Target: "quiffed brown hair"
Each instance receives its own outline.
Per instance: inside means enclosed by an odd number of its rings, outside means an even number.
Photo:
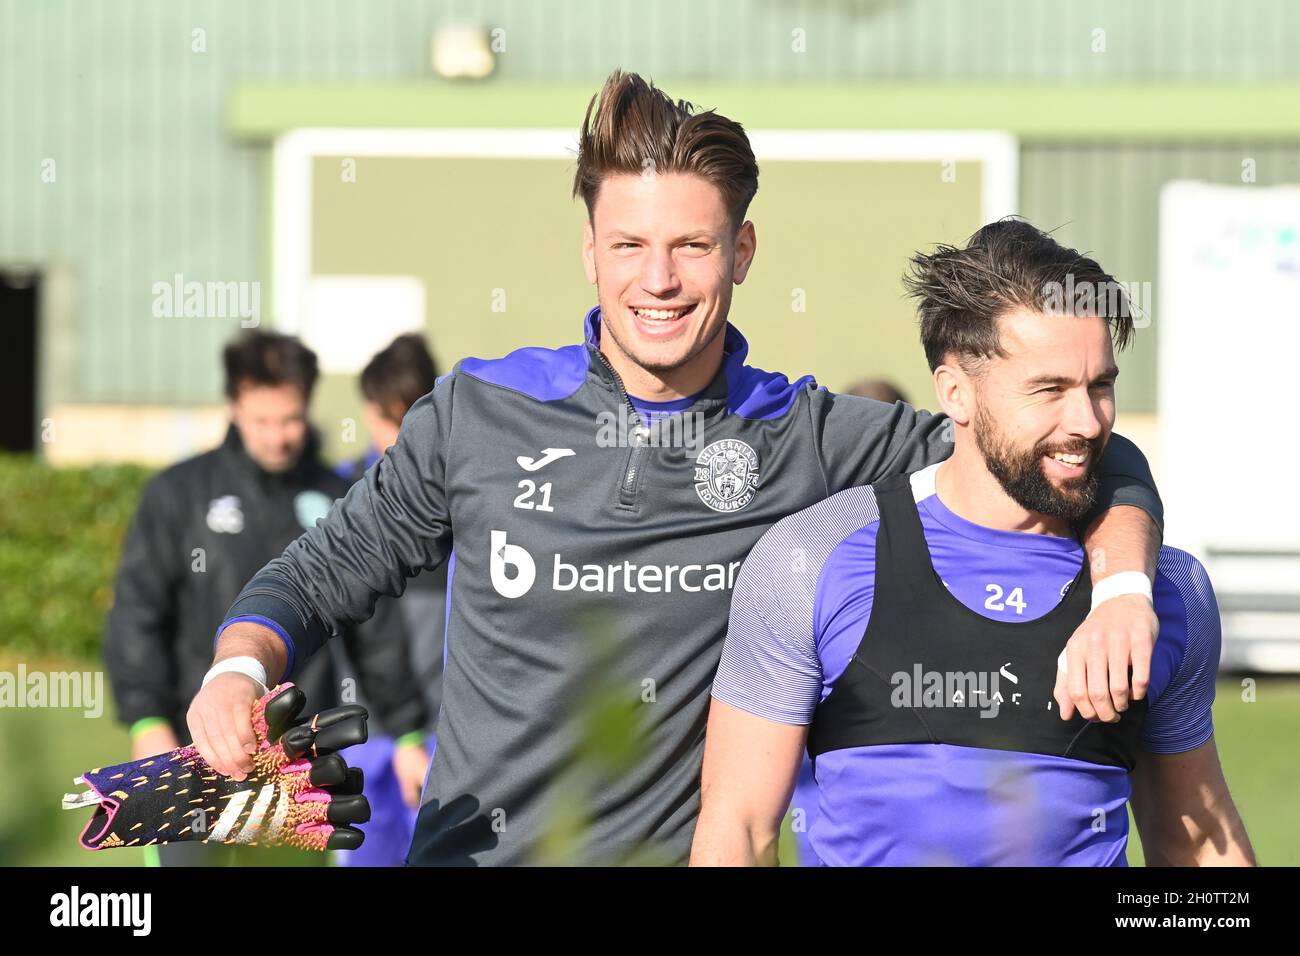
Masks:
[[[400,336],[373,357],[360,374],[360,388],[365,399],[377,405],[387,419],[395,423],[400,423],[411,406],[420,398],[432,390],[438,376],[437,366],[421,335],[410,333]]]
[[[640,174],[649,169],[662,173],[694,173],[719,188],[734,225],[738,229],[758,188],[758,166],[742,125],[711,110],[698,112],[690,102],[673,99],[637,74],[615,70],[607,79],[600,93],[590,100],[582,126],[573,195],[582,197],[591,219],[602,180],[612,174]]]
[[[1093,259],[1057,243],[1051,236],[1022,219],[1008,217],[985,226],[972,235],[964,249],[942,244],[931,255],[916,253],[903,280],[909,295],[918,300],[922,343],[932,372],[949,356],[976,361],[969,366],[977,370],[981,359],[1005,355],[1000,346],[997,318],[1018,307],[1055,314],[1090,315],[1107,319],[1116,348],[1123,349],[1132,339],[1134,325],[1126,290]]]
[[[258,330],[247,332],[226,345],[223,352],[223,362],[225,373],[225,393],[232,401],[238,398],[240,389],[247,385],[275,387],[285,385],[298,386],[305,398],[310,399],[318,374],[317,355],[297,339],[286,335]]]

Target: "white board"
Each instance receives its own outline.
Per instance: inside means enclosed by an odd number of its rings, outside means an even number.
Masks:
[[[1158,406],[1162,448],[1161,492],[1166,511],[1166,541],[1200,556],[1223,551],[1300,551],[1300,437],[1295,423],[1300,380],[1300,187],[1223,186],[1181,181],[1166,184],[1160,198],[1160,276],[1156,303],[1158,343]]]
[[[362,276],[311,276],[306,283],[298,332],[305,344],[317,353],[321,371],[327,374],[357,374],[373,356],[401,334],[412,332],[423,333],[425,322],[425,287],[422,278],[409,276]]]

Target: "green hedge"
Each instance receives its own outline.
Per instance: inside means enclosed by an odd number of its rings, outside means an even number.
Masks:
[[[0,647],[21,654],[58,654],[85,658],[98,656],[122,544],[143,487],[152,471],[138,466],[108,466],[72,469],[53,468],[25,455],[0,455]]]

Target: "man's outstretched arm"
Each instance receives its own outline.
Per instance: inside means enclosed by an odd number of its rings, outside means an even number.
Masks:
[[[1213,736],[1201,746],[1183,753],[1158,754],[1141,751],[1132,776],[1132,805],[1147,866],[1256,866],[1255,855],[1243,822],[1227,787]]]
[[[1144,698],[1148,690],[1151,658],[1160,626],[1149,594],[1161,545],[1161,530],[1149,513],[1139,507],[1116,505],[1101,513],[1084,532],[1083,541],[1090,569],[1094,594],[1094,609],[1072,636],[1063,655],[1065,666],[1058,670],[1054,694],[1063,720],[1070,720],[1076,710],[1085,718],[1116,722],[1132,701]],[[1111,582],[1133,579],[1146,588],[1145,594],[1126,593],[1098,602],[1100,582],[1122,572],[1126,575]],[[1139,572],[1145,580],[1133,578]]]
[[[821,562],[804,560],[807,540],[789,532],[789,518],[770,529],[754,547],[741,568],[733,593],[727,634],[712,688],[713,698],[706,733],[702,781],[702,806],[690,860],[693,865],[776,865],[780,826],[794,789],[809,728],[822,691],[822,672],[814,635],[814,607]]]
[[[1215,743],[1213,711],[1222,642],[1221,617],[1211,581],[1204,567],[1188,554],[1170,554],[1158,597],[1162,625],[1169,627],[1172,645],[1181,649],[1182,657],[1165,687],[1158,688],[1142,729],[1141,748],[1131,776],[1133,813],[1140,833],[1147,865],[1255,865],[1254,855],[1245,827],[1229,792]]]
[[[227,621],[241,617],[256,618],[280,631],[290,655],[290,669],[351,625],[369,619],[379,596],[401,596],[411,575],[443,564],[451,550],[451,534],[446,473],[452,438],[452,406],[456,375],[445,376],[432,392],[416,402],[405,417],[397,441],[331,509],[329,514],[288,546],[282,555],[269,562],[242,590],[227,614]]]
[[[703,760],[701,810],[695,831],[690,860],[691,866],[774,866],[779,863],[777,852],[781,824],[792,796],[809,728],[778,723],[746,712],[715,698],[711,705]]]
[[[1085,718],[1115,723],[1133,700],[1145,698],[1148,689],[1151,657],[1160,626],[1150,596],[1162,539],[1163,510],[1146,459],[1136,445],[1120,435],[1112,435],[1101,460],[1097,505],[1083,524],[1083,543],[1089,564],[1093,590],[1093,611],[1069,640],[1054,691],[1062,719],[1070,720],[1076,711]],[[1108,591],[1124,592],[1107,598]],[[1132,593],[1136,584],[1144,593]]]
[[[249,656],[264,668],[266,684],[274,685],[291,675],[297,661],[308,658],[328,639],[371,615],[380,595],[400,596],[409,577],[423,568],[435,568],[450,554],[452,534],[446,488],[446,470],[451,441],[453,375],[445,378],[407,413],[397,443],[332,508],[327,516],[289,545],[283,554],[269,562],[241,591],[218,632],[215,662]],[[252,767],[251,703],[263,692],[256,681],[242,673],[223,673],[213,678],[196,696],[186,717],[200,754],[219,772],[241,779]]]

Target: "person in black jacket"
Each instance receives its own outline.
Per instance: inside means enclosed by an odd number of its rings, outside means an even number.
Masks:
[[[214,625],[247,579],[325,514],[349,485],[319,458],[319,442],[306,417],[317,374],[316,355],[294,338],[272,333],[250,332],[228,345],[223,355],[231,424],[220,447],[162,470],[147,485],[124,546],[103,650],[120,720],[131,728],[133,759],[164,752],[191,742],[184,715],[212,660]],[[426,708],[410,669],[406,628],[395,607],[384,610],[362,630],[346,627],[341,634],[370,708],[395,736],[422,729],[427,721]],[[308,696],[307,713],[348,702],[330,655],[318,655],[295,670],[293,680]],[[159,861],[171,865],[231,862],[231,847],[185,842],[160,846]]]

